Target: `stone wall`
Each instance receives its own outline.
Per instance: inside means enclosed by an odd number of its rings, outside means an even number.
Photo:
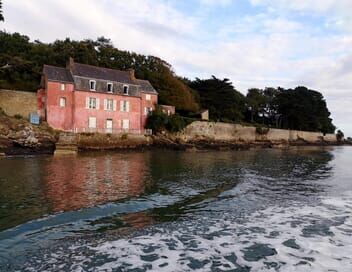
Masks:
[[[198,121],[192,123],[184,129],[185,130],[177,135],[185,141],[208,139],[218,141],[238,141],[249,142],[262,141],[281,142],[296,141],[301,140],[312,143],[321,141],[323,140],[327,142],[336,142],[336,138],[335,134],[327,134],[325,135],[322,133],[291,130],[275,129],[270,129],[261,133],[257,132],[255,127],[245,126],[237,124],[232,124],[217,122],[204,122]]]
[[[18,91],[10,90],[6,90],[0,89],[0,107],[4,110],[7,115],[12,116],[18,114],[24,117],[24,118],[28,118],[30,113],[37,112],[37,97],[35,92]]]

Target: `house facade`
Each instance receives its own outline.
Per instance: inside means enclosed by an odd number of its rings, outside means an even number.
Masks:
[[[133,70],[121,71],[77,63],[75,63],[71,57],[65,68],[44,65],[41,86],[37,93],[38,101],[38,108],[42,119],[47,121],[50,126],[56,129],[78,133],[83,132],[118,133],[124,132],[140,134],[144,133],[147,118],[149,113],[154,110],[158,100],[158,94],[149,82],[144,80],[136,79]]]

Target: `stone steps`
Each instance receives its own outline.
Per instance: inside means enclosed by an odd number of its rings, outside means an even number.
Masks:
[[[57,143],[56,144],[56,148],[54,154],[55,155],[56,155],[77,154],[78,150],[76,135],[72,133],[62,133],[59,135],[59,139]]]

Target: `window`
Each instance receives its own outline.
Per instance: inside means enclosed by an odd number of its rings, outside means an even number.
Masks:
[[[113,83],[107,83],[107,91],[110,93],[114,92],[113,91]]]
[[[144,110],[144,114],[146,115],[150,114],[153,110],[151,107],[145,107]]]
[[[150,101],[151,99],[151,95],[149,94],[146,95],[146,100]]]
[[[60,84],[60,90],[63,91],[65,90],[65,84]]]
[[[91,128],[96,128],[97,123],[96,122],[96,117],[89,117],[88,122],[88,127]]]
[[[121,101],[120,108],[122,112],[129,112],[129,106],[130,108],[129,101]]]
[[[90,90],[95,91],[96,89],[96,81],[95,80],[91,80],[89,81],[90,89]]]
[[[113,111],[114,108],[113,105],[114,104],[112,99],[107,99],[106,102],[106,110],[111,111]]]
[[[128,95],[129,93],[129,86],[128,85],[124,85],[123,88],[123,94]]]
[[[60,107],[66,107],[66,98],[64,97],[60,97],[59,103]]]
[[[97,107],[97,102],[96,98],[94,98],[90,97],[89,100],[89,108],[92,109],[96,109]]]

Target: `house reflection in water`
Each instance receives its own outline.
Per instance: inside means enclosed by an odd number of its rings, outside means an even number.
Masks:
[[[51,203],[51,209],[55,212],[73,210],[90,207],[107,202],[115,201],[131,197],[135,197],[141,195],[147,187],[151,185],[151,179],[149,175],[148,160],[148,155],[144,153],[136,153],[122,154],[117,153],[109,155],[103,154],[86,155],[74,157],[54,157],[46,166],[46,175],[43,186],[48,202]]]

